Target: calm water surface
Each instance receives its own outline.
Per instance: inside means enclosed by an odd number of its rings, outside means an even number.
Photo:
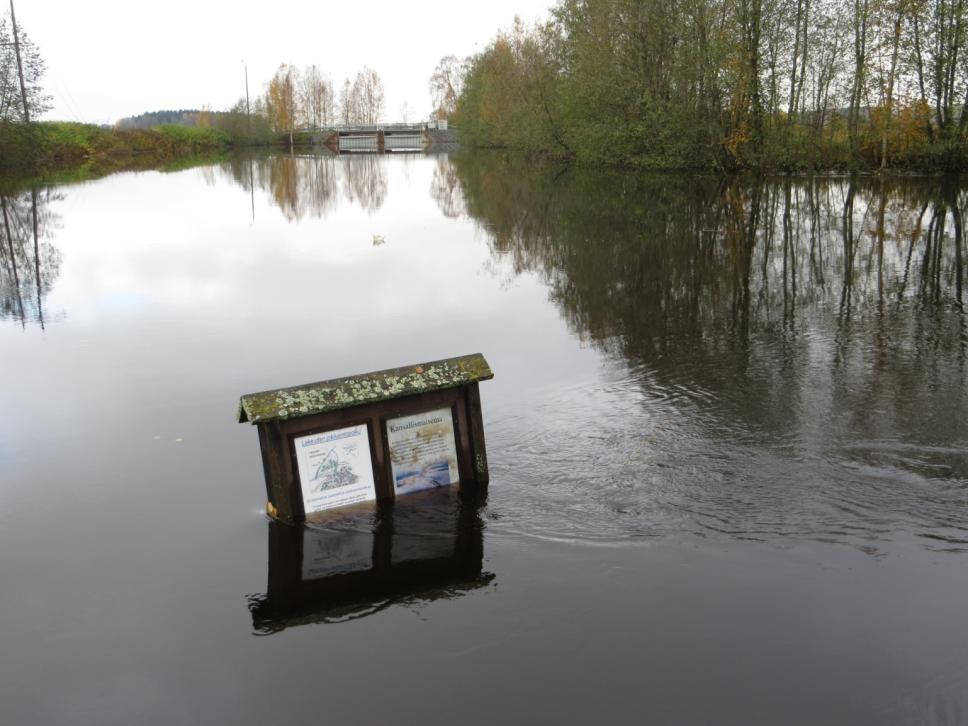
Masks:
[[[964,724],[968,722],[968,324],[965,308],[967,190],[943,180],[776,179],[763,182],[531,169],[494,157],[459,156],[249,158],[172,173],[125,173],[88,183],[5,192],[0,227],[0,698],[4,724],[252,724],[311,719],[327,723]],[[233,421],[239,394],[479,351],[497,374],[482,390],[492,481],[483,502],[434,491],[302,529],[269,524],[256,431]]]

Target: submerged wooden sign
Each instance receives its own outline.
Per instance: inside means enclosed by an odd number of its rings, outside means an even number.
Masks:
[[[478,383],[494,377],[483,355],[472,355],[241,396],[238,422],[250,422],[258,427],[266,482],[269,513],[282,521],[302,521],[307,515],[336,507],[397,496],[449,484],[476,485],[489,481]]]

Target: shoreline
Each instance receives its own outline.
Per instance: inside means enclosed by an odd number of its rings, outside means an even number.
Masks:
[[[169,125],[145,129],[117,129],[70,122],[39,122],[27,127],[15,124],[0,124],[0,184],[20,186],[38,183],[67,183],[99,178],[118,172],[152,170],[173,171],[219,161],[233,153],[256,150],[289,152],[288,134],[274,134],[268,137],[239,139],[219,129]],[[538,162],[549,166],[642,174],[694,174],[724,178],[748,176],[775,177],[840,177],[903,178],[957,176],[961,170],[932,166],[897,165],[882,169],[864,166],[816,168],[801,166],[793,168],[767,164],[728,170],[690,165],[652,164],[636,160],[611,164],[525,151],[508,146],[458,146],[453,149],[444,144],[440,150],[500,154],[516,157],[527,163]],[[320,148],[312,133],[299,133],[294,139],[296,149],[305,151]]]

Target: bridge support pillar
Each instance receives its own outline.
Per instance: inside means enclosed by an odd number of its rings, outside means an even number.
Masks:
[[[377,130],[377,149],[379,153],[385,153],[385,134],[383,130]]]

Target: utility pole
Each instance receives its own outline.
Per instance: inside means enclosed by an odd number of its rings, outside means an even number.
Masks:
[[[10,8],[14,45],[15,53],[18,69],[20,86],[22,98],[24,115],[24,123],[30,124],[29,110],[20,51],[18,33],[15,15],[13,0],[10,0]]]
[[[249,95],[249,89],[247,67],[247,62],[243,59],[245,77],[246,109],[246,130],[248,137],[248,143],[252,144],[252,132]]]
[[[37,301],[38,317],[41,329],[45,329],[43,316],[42,299],[42,286],[40,260],[37,202],[37,190],[34,186],[31,190],[32,212],[32,221],[35,261],[35,274]]]
[[[245,117],[249,119],[249,64],[242,60],[242,67],[245,68]],[[9,0],[12,2],[14,0]]]

